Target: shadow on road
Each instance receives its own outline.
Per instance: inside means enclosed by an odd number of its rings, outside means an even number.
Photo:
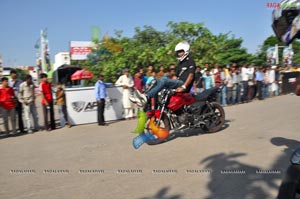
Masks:
[[[175,132],[171,133],[167,138],[162,141],[156,144],[160,144],[171,141],[177,138],[182,137],[189,137],[202,135],[207,134],[211,134],[218,133],[224,130],[229,127],[229,122],[232,122],[229,120],[225,120],[225,122],[221,129],[218,131],[213,133],[209,133],[204,131],[200,128],[194,129],[188,129]]]
[[[28,133],[27,132],[23,132],[23,133],[20,132],[14,135],[3,133],[0,134],[0,139],[2,139],[14,137],[18,137],[28,135]]]
[[[10,135],[5,133],[1,133],[0,135],[0,139],[9,138],[10,136]]]
[[[290,164],[290,158],[292,154],[296,148],[300,147],[300,143],[299,141],[281,137],[275,137],[270,140],[270,142],[274,145],[280,147],[285,146],[281,155],[281,156],[278,157],[276,161],[274,161],[272,168],[275,169],[282,171],[282,177],[283,175]]]
[[[270,140],[270,142],[274,145],[280,147],[284,146],[283,152],[281,156],[274,162],[273,167],[281,170],[284,172],[285,172],[290,163],[290,158],[296,148],[300,147],[300,143],[299,141],[281,137],[275,137]]]
[[[271,143],[276,146],[285,146],[286,148],[284,150],[284,155],[283,153],[280,159],[280,162],[285,162],[286,164],[290,164],[286,161],[288,161],[293,152],[296,148],[300,147],[300,143],[299,141],[286,138],[280,137],[275,137],[271,139]]]
[[[280,174],[276,173],[268,173],[264,172],[261,168],[243,163],[237,160],[239,158],[248,155],[244,153],[232,153],[228,154],[224,153],[220,153],[215,155],[208,157],[201,161],[200,164],[205,164],[205,169],[211,170],[211,179],[207,186],[210,191],[210,195],[204,199],[243,199],[247,198],[256,199],[268,199],[272,198],[268,189],[264,187],[277,188],[275,180],[280,178]]]
[[[286,147],[281,155],[275,159],[272,165],[267,169],[261,165],[265,169],[240,162],[238,158],[248,155],[244,153],[232,153],[228,154],[224,153],[220,153],[203,159],[200,163],[201,165],[205,164],[205,169],[211,170],[211,179],[207,186],[210,191],[210,195],[204,199],[239,199],[243,198],[260,199],[266,198],[267,199],[276,198],[270,194],[278,191],[279,187],[277,183],[283,176],[290,163],[289,158],[295,149],[300,146],[300,142],[295,140],[279,137],[275,137],[271,139],[271,143],[276,146],[284,146]],[[267,153],[265,158],[269,158]]]
[[[182,197],[182,196],[178,194],[174,195],[172,195],[168,194],[168,193],[170,189],[169,187],[165,187],[161,189],[153,196],[140,198],[138,199],[181,199]]]

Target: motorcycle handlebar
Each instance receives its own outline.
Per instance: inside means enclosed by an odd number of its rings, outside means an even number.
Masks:
[[[225,84],[221,84],[223,85],[218,86],[218,92],[221,92],[222,90],[225,86]]]
[[[176,93],[176,89],[170,89],[169,92],[171,95],[175,94]]]

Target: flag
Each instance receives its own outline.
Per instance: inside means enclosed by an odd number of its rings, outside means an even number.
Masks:
[[[100,33],[100,28],[97,26],[92,26],[91,30],[92,28],[92,41],[96,41],[99,40],[100,35],[101,31]]]

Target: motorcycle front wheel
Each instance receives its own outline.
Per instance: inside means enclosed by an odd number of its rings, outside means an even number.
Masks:
[[[203,125],[202,128],[205,132],[213,133],[218,131],[221,129],[225,122],[225,112],[223,108],[219,103],[213,102],[209,104],[211,105],[211,107],[205,106],[202,112],[202,114],[207,114],[207,115],[204,119],[206,125]]]
[[[165,128],[165,129],[170,131],[170,125],[168,116],[164,114],[161,119],[160,124],[159,126],[163,128]],[[151,140],[146,143],[149,145],[155,145],[163,143],[167,141],[172,135],[173,134],[169,134],[167,138],[163,139],[161,139]],[[150,118],[148,118],[147,123],[146,123],[148,127],[148,124],[150,120]],[[155,118],[155,122],[158,123],[158,118]]]
[[[287,170],[284,176],[281,186],[280,186],[277,199],[294,199],[299,198],[300,188],[300,165],[297,165],[291,164]]]

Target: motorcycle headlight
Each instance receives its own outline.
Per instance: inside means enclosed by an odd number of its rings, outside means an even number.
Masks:
[[[300,148],[297,148],[292,155],[290,160],[292,164],[296,164],[300,165]]]

